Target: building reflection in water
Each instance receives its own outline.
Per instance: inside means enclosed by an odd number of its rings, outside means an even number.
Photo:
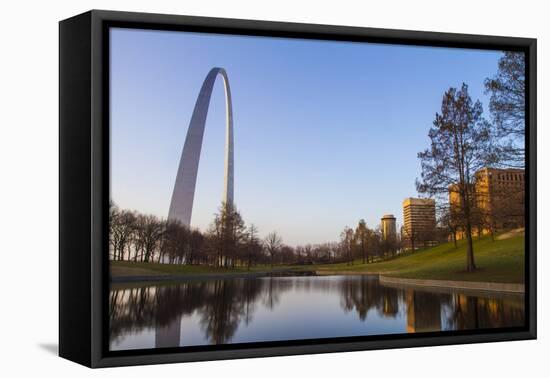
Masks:
[[[202,333],[203,343],[220,344],[231,342],[240,329],[248,328],[255,320],[255,316],[266,317],[280,306],[285,307],[285,320],[291,319],[295,310],[297,315],[311,311],[312,325],[304,324],[306,328],[313,325],[320,314],[312,311],[308,300],[314,295],[321,296],[328,303],[339,303],[339,309],[327,304],[327,312],[333,317],[331,325],[350,320],[344,314],[356,313],[357,335],[368,334],[383,334],[387,332],[425,332],[519,326],[524,325],[524,296],[502,296],[487,294],[468,295],[461,293],[443,293],[426,290],[395,288],[381,285],[375,276],[335,276],[330,277],[277,277],[195,281],[173,284],[133,287],[112,287],[110,294],[110,343],[115,345],[122,340],[130,338],[146,330],[154,331],[154,347],[161,348],[194,345],[182,335],[182,319],[197,318],[196,327]],[[263,321],[261,332],[267,340],[275,332],[275,320],[270,318],[271,323]],[[293,298],[292,305],[284,306],[285,298]],[[371,328],[384,325],[379,331]],[[369,333],[364,333],[369,326]]]
[[[432,332],[441,330],[441,296],[432,293],[412,290],[413,289],[406,289],[405,293],[407,308],[407,332],[411,333],[418,332]]]

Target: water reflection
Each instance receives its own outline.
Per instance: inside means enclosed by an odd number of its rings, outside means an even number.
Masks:
[[[338,285],[342,308],[346,311],[355,310],[362,321],[366,319],[368,313],[371,309],[375,309],[380,316],[387,317],[396,317],[399,309],[399,300],[401,299],[399,291],[378,284],[378,278],[371,276],[359,276],[357,277],[342,277]]]
[[[407,307],[407,332],[428,332],[439,331],[442,329],[441,324],[441,306],[447,304],[450,299],[449,297],[428,292],[416,291],[408,289],[405,292],[406,303]]]
[[[395,288],[380,285],[376,276],[332,276],[328,277],[276,277],[199,281],[192,281],[169,285],[133,286],[114,286],[110,293],[110,344],[112,350],[247,342],[414,332],[473,329],[518,326],[524,325],[524,297],[489,294],[468,295],[460,292],[435,292],[423,289]]]

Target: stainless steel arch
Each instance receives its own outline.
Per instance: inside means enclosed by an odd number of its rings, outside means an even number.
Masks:
[[[215,67],[209,72],[204,81],[195,105],[180,160],[168,215],[168,220],[178,220],[186,226],[190,225],[199,163],[206,120],[212,92],[215,81],[219,74],[222,78],[224,83],[226,106],[226,123],[225,156],[224,189],[222,201],[227,204],[233,204],[234,174],[233,129],[233,119],[231,93],[227,73],[223,68]]]

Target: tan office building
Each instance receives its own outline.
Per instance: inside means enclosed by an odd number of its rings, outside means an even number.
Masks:
[[[472,189],[473,194],[472,223],[473,234],[481,235],[490,234],[491,228],[495,232],[500,230],[517,228],[524,226],[525,190],[525,172],[521,169],[509,169],[483,168],[475,173],[475,179]],[[457,239],[462,239],[465,231],[461,229],[459,216],[462,202],[456,185],[451,185],[449,189],[449,202],[452,212],[457,218],[458,229],[457,234]]]
[[[403,202],[404,224],[403,223],[402,233],[403,249],[409,249],[430,246],[438,244],[435,237],[436,225],[435,200],[431,199],[411,198],[406,198]]]
[[[485,168],[476,172],[476,180],[475,184],[476,192],[476,205],[487,218],[489,223],[497,230],[506,229],[510,229],[524,226],[525,190],[525,172],[521,169],[505,169]]]

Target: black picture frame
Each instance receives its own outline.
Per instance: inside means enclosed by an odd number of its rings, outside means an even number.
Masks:
[[[536,39],[321,25],[228,19],[94,10],[62,21],[59,25],[59,219],[59,356],[90,367],[97,367],[243,358],[456,344],[535,339],[536,335],[536,54]],[[405,335],[391,335],[226,345],[186,348],[184,353],[180,348],[115,352],[109,352],[107,346],[107,305],[109,282],[107,251],[108,247],[109,159],[109,49],[108,28],[113,26],[149,29],[192,31],[196,32],[345,41],[359,41],[392,44],[522,51],[526,53],[526,123],[526,212],[526,327],[488,330],[431,332]]]

